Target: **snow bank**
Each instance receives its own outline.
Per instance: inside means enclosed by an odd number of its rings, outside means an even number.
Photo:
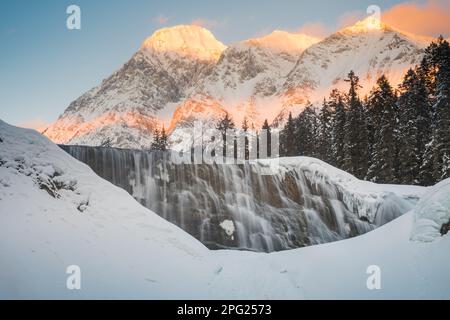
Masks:
[[[120,297],[163,298],[173,297],[174,291],[180,296],[189,296],[191,287],[197,285],[201,279],[191,276],[202,272],[202,266],[194,262],[209,252],[202,244],[181,230],[139,204],[123,190],[96,176],[89,167],[75,160],[46,138],[34,131],[12,127],[0,121],[0,213],[0,298],[91,298],[95,297],[114,298]],[[71,265],[80,265],[84,284],[80,293],[66,290],[66,268]],[[184,278],[184,289],[178,286],[178,277]]]
[[[359,237],[327,244],[270,254],[238,251],[210,251],[192,237],[140,205],[124,191],[97,177],[89,167],[75,160],[36,132],[12,127],[0,121],[0,299],[31,298],[87,299],[91,298],[188,299],[278,299],[282,298],[331,299],[387,299],[450,298],[450,257],[447,253],[450,243],[450,236],[446,235],[427,243],[410,241],[411,231],[417,223],[413,212],[408,213],[374,231]],[[427,204],[439,202],[445,208],[450,208],[443,192],[448,189],[446,182],[437,186],[435,195],[431,190],[420,203],[425,213]],[[81,267],[81,290],[66,289],[67,269],[71,264]],[[377,265],[381,273],[381,290],[369,290],[366,285],[368,277],[367,270],[370,265]]]
[[[411,239],[416,241],[431,242],[441,237],[441,231],[444,224],[450,224],[450,179],[447,179],[430,188],[424,195],[421,200],[414,209],[415,219],[414,227],[411,235]]]

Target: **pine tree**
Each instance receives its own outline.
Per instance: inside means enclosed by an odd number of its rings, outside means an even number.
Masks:
[[[168,148],[168,137],[166,133],[164,126],[160,132],[160,130],[156,128],[153,133],[153,141],[150,148],[151,150],[166,151]]]
[[[436,43],[432,43],[426,52],[430,57],[431,62],[434,64],[436,72],[436,101],[434,105],[434,122],[431,145],[432,161],[432,170],[433,178],[436,182],[450,177],[450,168],[449,164],[450,152],[450,46],[447,41],[440,37]]]
[[[153,132],[153,140],[150,147],[151,150],[159,150],[160,143],[161,137],[160,132],[158,128],[156,128]]]
[[[400,113],[399,124],[399,141],[402,141],[399,145],[399,178],[398,182],[405,184],[420,184],[420,168],[423,161],[423,156],[429,136],[428,132],[431,125],[426,85],[414,70],[409,69],[400,87],[401,93],[398,102],[398,108]]]
[[[345,137],[346,115],[346,111],[342,96],[342,94],[337,90],[333,90],[330,96],[330,104],[331,102],[335,111],[332,132],[333,130],[332,148],[334,161],[335,165],[339,168],[343,168],[344,164],[345,154]]]
[[[370,113],[372,114],[373,132],[374,140],[373,151],[371,156],[372,162],[367,174],[367,179],[375,182],[388,183],[392,183],[395,179],[395,145],[396,109],[396,97],[392,88],[387,78],[383,75],[377,80],[377,85],[372,91],[368,101]]]
[[[436,69],[431,60],[431,55],[429,51],[423,59],[420,65],[416,69],[416,73],[420,80],[426,86],[426,103],[425,108],[421,109],[424,112],[423,119],[427,119],[420,126],[419,131],[421,135],[423,143],[423,150],[420,154],[421,158],[421,163],[419,173],[419,183],[426,186],[434,184],[433,171],[433,151],[432,133],[434,130],[434,114],[433,107],[436,101]]]
[[[108,137],[108,138],[103,139],[100,145],[102,147],[107,148],[111,148],[112,144],[112,142],[111,138]]]
[[[248,125],[248,121],[246,117],[245,116],[242,125],[242,129],[245,136],[244,137],[244,158],[245,160],[249,160],[249,144],[248,131],[249,127]]]
[[[352,70],[348,75],[348,79],[346,81],[350,83],[350,88],[347,97],[347,116],[345,124],[345,143],[344,147],[345,157],[343,163],[343,169],[348,172],[353,174],[358,178],[362,179],[366,176],[368,167],[368,154],[367,156],[368,144],[367,130],[363,106],[357,92],[360,87],[359,83],[359,79]]]
[[[320,113],[319,122],[320,120],[319,127],[318,145],[317,152],[317,157],[326,162],[333,165],[334,163],[334,159],[332,149],[333,120],[334,108],[334,104],[324,99]]]
[[[228,134],[229,134],[231,129],[232,131],[235,127],[234,123],[228,113],[226,113],[222,119],[220,119],[216,125],[216,129],[222,134],[223,150],[223,157],[227,157],[227,139],[226,135],[228,130]]]
[[[295,122],[292,116],[292,114],[290,111],[286,124],[280,134],[281,146],[281,151],[280,149],[281,156],[284,156],[291,157],[296,155],[295,144],[294,145],[295,137]]]
[[[267,119],[266,118],[263,124],[262,129],[263,130],[265,130],[267,134],[267,145],[265,146],[267,151],[267,157],[270,158],[271,156],[271,129]]]
[[[317,115],[312,105],[309,104],[304,110],[296,119],[296,130],[295,134],[296,140],[296,147],[299,155],[313,157],[317,157],[317,134],[318,122]]]
[[[168,137],[166,133],[165,128],[163,127],[160,134],[159,141],[159,150],[164,151],[166,151],[168,148]]]

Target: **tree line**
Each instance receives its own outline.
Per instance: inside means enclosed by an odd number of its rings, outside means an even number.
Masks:
[[[300,155],[315,157],[350,173],[359,178],[381,183],[392,183],[426,185],[431,185],[450,176],[450,47],[448,42],[441,37],[427,48],[420,65],[408,70],[398,88],[394,89],[385,76],[381,76],[368,96],[361,98],[359,94],[360,86],[358,76],[351,70],[346,80],[350,86],[348,92],[332,91],[328,99],[324,99],[322,106],[319,110],[310,104],[295,119],[290,113],[285,125],[280,134],[280,156],[296,156]]]

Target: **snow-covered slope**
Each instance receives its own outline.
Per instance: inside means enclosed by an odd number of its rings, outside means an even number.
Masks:
[[[304,105],[306,100],[313,102],[321,102],[329,93],[331,89],[336,88],[347,91],[348,84],[344,81],[351,69],[360,77],[361,94],[365,95],[371,90],[380,76],[384,74],[394,86],[400,83],[408,68],[420,63],[423,48],[430,43],[412,35],[408,35],[385,25],[371,16],[351,26],[343,29],[305,50],[295,66],[288,76],[282,91],[282,103],[285,109],[298,113]]]
[[[393,298],[450,298],[450,258],[448,254],[450,236],[435,237],[433,242],[410,241],[410,236],[415,224],[415,214],[411,212],[366,235],[339,242],[270,254],[234,251],[209,251],[193,238],[138,204],[124,191],[100,179],[87,167],[72,158],[37,132],[15,128],[0,121],[0,299],[23,298],[56,298],[69,299],[92,298],[189,298],[193,299],[224,298],[228,299],[315,298],[339,299],[343,298],[370,299]],[[432,189],[440,198],[424,197],[419,212],[425,212],[438,201],[445,210],[450,210],[448,203],[450,184],[446,181]],[[66,290],[66,267],[77,264],[81,269],[81,290]],[[381,271],[381,290],[368,290],[366,284],[368,278],[367,267],[377,264]]]
[[[435,186],[429,189],[427,193],[423,195],[422,200],[419,202],[414,210],[415,216],[415,223],[413,232],[410,239],[417,241],[432,242],[439,238],[441,234],[450,230],[450,178],[441,182]]]
[[[123,190],[96,176],[89,167],[75,160],[57,146],[35,131],[16,128],[8,125],[0,120],[0,299],[32,297],[48,298],[115,297],[123,296],[134,297],[169,297],[175,292],[180,292],[180,296],[190,294],[190,289],[199,279],[192,278],[199,266],[194,262],[207,253],[207,249],[199,242],[177,227],[169,223],[139,204]],[[65,289],[66,268],[71,265],[80,265],[84,279],[83,290],[79,292],[71,292]],[[179,288],[175,274],[185,279],[185,289]]]

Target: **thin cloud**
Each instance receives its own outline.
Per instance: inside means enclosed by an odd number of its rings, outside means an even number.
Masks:
[[[345,13],[338,18],[338,27],[339,29],[351,26],[355,24],[355,23],[364,19],[369,15],[365,12],[360,10],[356,10]]]
[[[152,21],[159,26],[162,26],[167,24],[170,19],[170,18],[166,16],[163,14],[159,14],[159,15],[153,18]]]
[[[394,6],[382,14],[382,21],[387,24],[404,31],[426,36],[437,36],[441,34],[446,37],[450,36],[450,2],[447,0],[445,1],[429,0],[423,4],[411,3],[403,3]]]
[[[298,33],[301,33],[310,36],[320,38],[324,38],[329,35],[332,31],[329,27],[320,22],[307,22],[298,29]]]
[[[197,18],[191,21],[191,25],[194,25],[203,27],[207,29],[215,29],[222,26],[226,25],[226,21],[224,20],[211,19],[203,18]]]

